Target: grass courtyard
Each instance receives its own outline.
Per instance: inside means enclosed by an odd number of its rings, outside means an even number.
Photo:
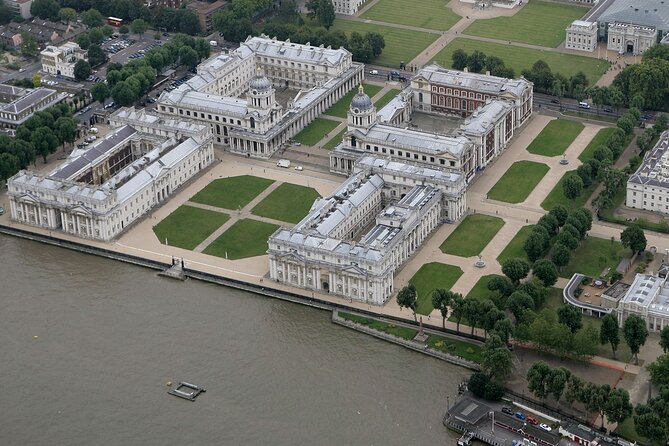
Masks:
[[[347,112],[349,108],[352,98],[358,93],[358,87],[354,88],[345,95],[336,103],[329,108],[325,113],[327,115],[343,118],[347,118]],[[377,85],[371,84],[363,84],[364,90],[367,95],[371,98],[379,92],[383,87]]]
[[[540,1],[532,1],[525,4],[515,15],[508,17],[499,17],[491,19],[477,20],[468,27],[463,33],[466,34],[502,40],[519,42],[554,48],[565,40],[565,30],[572,21],[579,19],[587,12],[587,8],[573,5]]]
[[[338,121],[320,118],[316,118],[306,127],[294,137],[294,140],[302,144],[312,146],[316,145],[319,141],[325,137],[325,135],[335,129],[339,125]]]
[[[460,48],[469,54],[476,50],[481,51],[489,56],[495,56],[504,60],[506,66],[514,69],[516,77],[520,75],[523,69],[530,69],[536,61],[542,60],[548,64],[554,72],[558,72],[569,78],[581,70],[585,73],[590,85],[594,85],[599,78],[608,70],[609,63],[605,61],[583,56],[553,52],[495,43],[462,38],[456,38],[447,45],[434,57],[434,61],[446,67],[452,67],[452,53]]]
[[[440,248],[443,253],[464,257],[472,257],[480,254],[487,245],[504,225],[504,221],[500,218],[478,214],[473,214],[466,217],[442,244]]]
[[[572,254],[570,263],[561,270],[560,276],[566,278],[571,278],[574,273],[579,273],[594,277],[598,277],[607,267],[614,271],[623,257],[630,255],[630,250],[624,247],[620,242],[596,237],[585,238]]]
[[[395,97],[396,97],[400,90],[396,89],[391,89],[388,91],[380,98],[375,102],[374,103],[378,111],[382,108],[387,104]]]
[[[460,20],[460,16],[453,12],[449,5],[449,1],[441,0],[423,0],[419,2],[412,3],[409,8],[403,0],[381,0],[361,16],[364,19],[368,19],[390,23],[394,23],[444,31],[449,29]]]
[[[425,315],[429,314],[433,311],[432,300],[432,294],[433,290],[441,288],[450,290],[463,273],[459,267],[437,262],[433,262],[422,265],[421,267],[409,281],[417,288],[417,306],[416,313]]]
[[[511,203],[520,203],[526,200],[530,194],[545,175],[549,171],[549,167],[545,164],[531,161],[518,161],[513,164],[490,190],[487,195],[491,199]]]
[[[557,205],[562,205],[569,209],[574,209],[583,207],[597,187],[598,183],[594,183],[588,187],[583,189],[582,193],[575,200],[571,200],[566,197],[564,193],[563,184],[567,177],[575,175],[577,171],[573,170],[565,173],[541,204],[541,207],[545,210],[549,211]]]
[[[256,215],[290,223],[296,223],[306,216],[310,209],[314,201],[319,195],[313,188],[287,183],[283,183],[274,190],[263,200],[253,208],[252,213]]]
[[[227,209],[236,210],[245,206],[274,182],[273,180],[246,175],[241,176],[231,177],[214,180],[192,197],[189,201]]]
[[[327,150],[333,150],[338,144],[342,142],[343,137],[347,130],[347,128],[345,128],[337,134],[324,145],[323,148]]]
[[[598,132],[578,157],[579,161],[585,162],[593,157],[593,153],[599,146],[604,146],[606,142],[611,135],[617,128],[604,128],[598,131]]]
[[[357,32],[363,35],[368,32],[379,32],[384,36],[385,44],[382,54],[370,63],[389,67],[398,68],[401,61],[408,63],[424,50],[439,37],[439,35],[430,33],[421,32],[399,28],[337,18],[330,29],[335,30],[344,31],[349,37],[352,32]],[[406,12],[407,8],[402,5],[402,11]]]
[[[496,274],[489,274],[481,277],[470,291],[466,296],[466,298],[471,299],[476,299],[482,301],[488,300],[492,293],[487,287],[490,280],[496,277],[501,277]]]
[[[523,227],[519,230],[497,258],[497,260],[501,265],[506,260],[512,258],[521,258],[527,260],[529,259],[523,248],[524,243],[532,232],[533,225],[528,225]]]
[[[191,250],[196,247],[229,219],[228,214],[198,208],[190,206],[184,205],[178,208],[154,227],[153,230],[160,243]]]
[[[531,153],[550,157],[563,155],[574,140],[581,132],[584,128],[583,124],[579,122],[563,119],[557,119],[549,122],[542,130],[527,148],[527,151]]]
[[[210,255],[226,258],[226,253],[228,259],[233,260],[250,257],[265,255],[268,248],[267,242],[268,238],[279,226],[250,219],[241,219],[235,223],[220,236],[209,245],[203,252]]]

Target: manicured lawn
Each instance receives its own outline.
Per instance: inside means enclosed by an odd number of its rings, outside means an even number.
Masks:
[[[565,305],[563,301],[563,295],[562,297],[563,290],[560,288],[550,287],[548,293],[548,294],[544,303],[537,311],[538,312],[546,308],[556,311],[561,307]]]
[[[599,147],[604,145],[610,136],[615,130],[615,128],[604,128],[599,131],[578,157],[582,162],[584,162],[592,158],[594,151]]]
[[[571,278],[574,273],[579,273],[587,275],[591,277],[599,277],[602,272],[608,267],[614,271],[623,257],[630,254],[629,250],[623,247],[621,243],[617,241],[612,242],[610,239],[606,239],[594,237],[589,237],[584,240],[581,243],[572,254],[570,262],[560,273],[560,277]]]
[[[427,33],[392,27],[337,18],[330,29],[344,31],[349,38],[352,32],[357,32],[363,35],[368,32],[379,32],[384,36],[385,46],[381,55],[375,59],[371,61],[371,64],[380,65],[389,67],[398,68],[401,60],[407,63],[413,59],[438,38],[439,34]],[[403,12],[406,12],[407,7],[403,7]]]
[[[431,29],[442,30],[448,30],[461,18],[449,8],[448,1],[440,0],[423,0],[409,4],[401,0],[381,0],[361,16],[362,18],[385,22],[402,24]]]
[[[417,271],[410,281],[417,288],[417,313],[425,315],[431,313],[433,309],[432,302],[432,291],[441,288],[450,290],[463,272],[459,267],[441,263],[434,262],[425,264]]]
[[[418,332],[417,330],[373,319],[344,312],[338,312],[338,315],[342,318],[366,326],[375,330],[383,332],[408,340],[412,340]]]
[[[614,432],[629,441],[635,442],[640,445],[659,446],[663,446],[663,443],[659,441],[653,442],[642,437],[636,432],[633,417],[629,417],[623,422],[618,424]]]
[[[161,243],[186,249],[192,250],[209,236],[229,219],[229,215],[223,213],[207,210],[185,205],[178,208],[154,227],[153,228],[154,233]]]
[[[325,113],[327,115],[344,118],[346,118],[352,98],[359,92],[357,87],[350,91],[345,95],[336,103],[329,108]],[[364,90],[367,95],[371,98],[380,91],[383,87],[371,84],[363,84]]]
[[[495,277],[501,277],[496,274],[490,274],[481,277],[467,295],[466,298],[476,299],[482,301],[489,299],[492,292],[487,288],[489,281]]]
[[[512,16],[481,20],[477,20],[463,32],[466,34],[502,40],[519,42],[554,48],[565,40],[565,29],[573,21],[581,18],[588,10],[579,6],[557,3],[552,3],[541,1],[532,1],[525,4],[519,12]]]
[[[203,252],[207,254],[225,258],[227,252],[227,258],[233,260],[250,257],[265,255],[268,248],[267,241],[269,236],[278,229],[277,225],[270,224],[250,219],[243,219],[238,221],[208,246]]]
[[[541,204],[541,207],[546,210],[550,210],[557,205],[562,205],[569,209],[583,207],[597,187],[597,183],[593,183],[589,188],[584,188],[580,196],[573,200],[568,199],[564,194],[563,184],[568,176],[576,175],[576,171],[572,170],[565,173],[560,180],[547,196]]]
[[[482,362],[481,348],[477,345],[463,341],[431,334],[428,340],[429,346],[447,353],[478,363]]]
[[[325,137],[325,135],[334,129],[339,125],[339,122],[327,119],[317,118],[294,137],[294,140],[303,144],[311,146],[316,145],[319,141]]]
[[[374,103],[378,111],[382,108],[392,100],[399,93],[399,89],[392,89],[387,92],[380,98]]]
[[[291,223],[296,223],[306,216],[314,201],[319,195],[313,188],[296,185],[288,183],[283,183],[273,191],[263,200],[253,208],[252,213],[261,216]]]
[[[527,260],[527,255],[522,247],[531,233],[534,225],[528,225],[521,228],[496,259],[501,265],[506,260],[512,258],[521,258]]]
[[[503,220],[499,218],[480,214],[473,214],[466,217],[443,243],[440,247],[442,252],[463,257],[470,257],[479,255],[504,224]]]
[[[535,154],[547,156],[558,156],[564,154],[567,149],[584,128],[584,125],[579,122],[563,119],[556,119],[548,123],[527,148],[528,152]]]
[[[327,142],[323,147],[324,149],[329,150],[333,150],[336,146],[342,142],[343,137],[347,130],[347,128],[344,128],[344,129]]]
[[[275,181],[247,175],[233,177],[225,178],[214,180],[192,197],[191,196],[190,201],[213,206],[229,209],[236,210],[245,206]]]
[[[488,198],[511,203],[520,203],[526,200],[526,199],[549,170],[548,166],[544,164],[531,161],[518,161],[513,164],[490,190],[488,193]]]
[[[481,51],[489,56],[495,56],[504,60],[506,66],[514,69],[516,77],[520,75],[523,69],[530,69],[537,60],[542,60],[548,64],[553,71],[561,73],[568,78],[580,71],[585,73],[590,85],[594,85],[599,78],[608,70],[609,63],[605,61],[583,56],[545,51],[508,45],[462,38],[457,38],[452,41],[435,56],[434,61],[446,67],[451,67],[452,62],[451,55],[457,49],[462,49],[469,54],[476,50]]]

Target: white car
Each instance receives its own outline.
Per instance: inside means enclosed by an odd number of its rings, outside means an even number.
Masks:
[[[303,166],[296,166],[295,169],[297,171],[303,171]]]
[[[369,74],[373,75],[377,75],[379,74],[378,70],[371,70],[370,69]]]
[[[544,430],[548,432],[551,432],[552,430],[552,428],[546,424],[545,423],[541,423],[540,425],[539,423],[539,427]]]

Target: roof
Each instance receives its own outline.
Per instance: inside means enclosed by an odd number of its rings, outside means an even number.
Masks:
[[[628,183],[634,183],[646,186],[653,186],[669,188],[669,132],[665,131],[661,135],[654,148],[647,152],[642,163],[634,174],[629,178]]]
[[[464,123],[461,125],[461,129],[467,133],[486,133],[490,128],[490,126],[496,123],[504,116],[513,110],[512,104],[503,100],[496,100],[492,101],[488,100],[486,104],[473,112],[471,115],[466,118]]]
[[[599,16],[598,21],[608,23],[617,22],[630,23],[638,25],[649,26],[655,27],[659,30],[669,30],[669,2],[662,0],[614,0],[608,8]]]
[[[628,284],[621,281],[617,281],[607,289],[603,294],[617,301],[626,294],[629,289],[631,285]]]
[[[40,88],[33,90],[31,90],[25,95],[1,107],[2,111],[15,114],[19,114],[25,110],[28,109],[36,103],[52,95],[58,94],[55,90],[44,88]]]
[[[171,103],[178,106],[208,109],[215,112],[225,112],[229,114],[235,114],[239,116],[243,116],[247,114],[248,107],[246,100],[233,97],[212,94],[191,90],[187,86],[183,85],[181,87],[167,94],[163,93],[160,99],[162,103],[166,104]]]
[[[482,418],[488,414],[492,409],[488,406],[469,397],[463,397],[447,411],[450,415],[457,419],[473,425],[477,423]]]
[[[337,65],[352,54],[343,48],[335,49],[293,43],[289,40],[281,41],[262,35],[258,37],[250,37],[240,45],[246,47],[257,54],[263,56],[289,59],[296,62],[301,62],[332,66]]]
[[[391,173],[395,172],[401,175],[422,178],[431,182],[451,185],[464,183],[464,177],[458,170],[439,170],[417,165],[408,164],[383,158],[366,155],[357,160],[355,164],[357,168],[366,169],[372,169],[372,171],[381,171]]]
[[[532,88],[532,83],[523,78],[515,79],[511,79],[477,73],[454,70],[445,68],[435,63],[433,63],[419,70],[414,79],[418,78],[422,78],[429,82],[447,86],[463,88],[472,90],[482,93],[486,93],[497,96],[502,94],[509,93],[518,97],[522,95],[527,90]]]

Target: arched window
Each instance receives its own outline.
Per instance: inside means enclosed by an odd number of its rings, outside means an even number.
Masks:
[[[255,119],[252,117],[250,117],[250,126],[251,128],[255,128]]]
[[[423,102],[423,93],[419,93],[419,102]]]

